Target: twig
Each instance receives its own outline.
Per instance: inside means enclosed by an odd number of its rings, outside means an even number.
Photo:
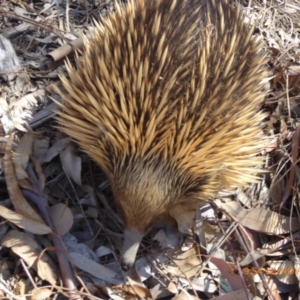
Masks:
[[[26,273],[34,288],[37,289],[37,287],[27,267],[23,260],[24,259],[20,259],[21,264]]]
[[[23,189],[23,194],[37,206],[46,224],[52,229],[53,233],[51,234],[53,243],[56,249],[56,252],[64,285],[70,290],[68,291],[70,299],[77,300],[82,298],[77,294],[77,290],[73,278],[73,273],[71,265],[67,255],[67,251],[63,242],[60,236],[58,235],[49,213],[48,201],[47,200],[47,195],[44,193],[39,185],[39,182],[36,176],[31,164],[28,164],[26,170],[31,181],[33,185],[33,189],[29,190]]]

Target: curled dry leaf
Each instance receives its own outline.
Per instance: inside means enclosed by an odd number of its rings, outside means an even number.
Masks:
[[[47,234],[52,232],[50,228],[46,225],[43,223],[36,221],[25,216],[8,209],[4,206],[0,206],[0,216],[19,227],[20,228],[24,229],[34,234],[38,234],[42,235],[43,234]]]
[[[259,208],[252,208],[247,211],[243,211],[238,217],[239,220],[242,225],[256,231],[263,232],[267,234],[273,234],[277,235],[280,234],[284,234],[296,231],[300,229],[300,224],[298,218],[292,218],[278,214],[278,213],[263,209]]]
[[[10,198],[13,204],[16,211],[21,214],[25,216],[29,219],[32,219],[40,223],[44,223],[40,216],[35,212],[24,197],[20,189],[17,181],[15,172],[13,164],[11,157],[13,136],[11,135],[7,141],[5,152],[4,162],[5,178]]]
[[[238,221],[242,225],[250,229],[268,234],[274,234],[274,235],[290,233],[300,229],[300,224],[298,218],[292,218],[285,216],[279,214],[275,212],[261,208],[257,208],[245,209],[237,202],[222,203],[222,202],[216,200],[215,202],[218,206],[223,208],[226,212],[234,216],[234,219]]]
[[[50,283],[54,285],[56,283],[57,277],[56,275],[58,272],[54,264],[51,259],[45,252],[40,256],[41,250],[37,242],[27,235],[26,233],[15,230],[11,230],[5,235],[1,241],[1,245],[8,248],[11,248],[11,250],[25,261],[28,266],[36,270],[39,276],[42,280],[46,280]]]
[[[70,209],[65,205],[61,203],[60,203],[50,207],[49,212],[52,220],[54,224],[56,230],[59,235],[63,235],[67,233],[71,229],[74,220],[73,215]]]
[[[69,144],[60,154],[60,157],[64,170],[68,177],[70,177],[77,185],[81,186],[81,158],[75,154],[75,150],[73,145]]]
[[[271,256],[280,256],[285,255],[290,253],[292,249],[291,241],[300,239],[300,232],[298,232],[285,238],[279,239],[277,241],[277,239],[273,242],[268,242],[262,245],[262,247],[258,250],[253,253],[249,253],[250,255],[246,254],[248,255],[240,262],[241,266],[243,261],[248,262],[244,265],[246,265],[250,264],[253,260],[253,256],[255,260],[262,256],[266,255]]]

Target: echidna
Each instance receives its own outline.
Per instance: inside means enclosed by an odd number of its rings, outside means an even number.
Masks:
[[[249,25],[245,24],[243,14],[230,6],[226,0],[129,0],[125,6],[118,4],[115,12],[98,23],[91,37],[86,38],[82,56],[76,56],[76,68],[67,63],[69,78],[61,77],[65,91],[57,91],[63,99],[58,119],[63,131],[73,139],[101,167],[108,177],[118,209],[124,220],[125,240],[121,254],[123,266],[128,267],[133,264],[142,237],[149,228],[167,215],[169,210],[177,204],[183,204],[189,207],[200,206],[207,199],[216,195],[218,191],[246,185],[257,180],[258,166],[262,164],[263,158],[257,155],[264,146],[261,124],[265,116],[258,109],[264,98],[263,84],[266,79],[264,55],[260,53],[261,46],[253,36],[253,31]]]

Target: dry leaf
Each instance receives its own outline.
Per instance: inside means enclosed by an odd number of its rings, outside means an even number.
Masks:
[[[129,293],[134,296],[138,296],[138,297],[143,299],[146,298],[152,298],[152,296],[150,290],[140,285],[137,284],[139,283],[135,283],[130,277],[128,277],[129,283],[126,288]]]
[[[300,224],[298,218],[292,218],[285,216],[279,214],[275,212],[261,208],[256,208],[246,209],[242,208],[238,202],[233,202],[223,203],[216,200],[215,203],[219,206],[223,208],[226,212],[232,214],[237,221],[242,225],[250,229],[268,234],[272,234],[276,235],[289,233],[300,229]]]
[[[77,267],[86,272],[111,284],[117,285],[121,283],[123,280],[118,274],[90,259],[80,254],[74,252],[70,252],[69,255],[71,259],[73,264]]]
[[[40,159],[40,162],[43,163],[49,162],[56,156],[70,143],[70,139],[68,138],[64,138],[57,141],[49,148],[44,157]]]
[[[17,145],[17,147],[14,153],[12,158],[14,166],[16,176],[18,180],[24,179],[28,177],[26,172],[25,170],[27,166],[30,154],[32,153],[32,148],[34,135],[31,131],[25,134],[24,134],[20,141]]]
[[[52,292],[52,291],[46,288],[37,288],[39,289],[35,289],[32,291],[31,300],[42,300],[47,299],[51,296]]]
[[[1,241],[2,246],[9,248],[16,254],[24,260],[28,266],[36,270],[39,276],[42,280],[46,280],[50,283],[54,285],[57,279],[57,271],[54,264],[49,256],[44,252],[40,257],[41,250],[39,246],[36,241],[29,237],[26,233],[15,230],[11,230],[5,235]]]
[[[19,227],[28,231],[34,234],[38,234],[42,235],[43,234],[47,234],[52,232],[50,228],[46,225],[43,223],[38,222],[32,219],[30,219],[20,214],[8,209],[5,207],[0,205],[0,216]]]
[[[289,260],[284,260],[286,261],[268,261],[268,265],[270,266],[270,270],[268,267],[267,271],[267,275],[275,275],[278,280],[286,284],[298,284],[298,280],[296,276],[297,275],[299,274],[300,270],[294,267],[294,263],[293,262]]]
[[[69,144],[60,154],[60,157],[64,170],[68,177],[70,177],[77,185],[81,186],[81,158],[75,154],[75,150],[73,145]]]
[[[15,173],[11,157],[13,136],[11,135],[8,140],[6,145],[4,161],[5,177],[6,183],[10,198],[13,204],[16,211],[22,215],[26,216],[28,219],[32,219],[40,223],[44,223],[40,216],[35,212],[24,197],[21,191],[17,182]]]
[[[95,254],[100,258],[101,257],[112,253],[112,250],[109,248],[105,246],[100,246],[99,248],[95,250]]]
[[[201,262],[201,261],[197,247],[196,246],[186,251],[182,252],[178,255],[176,257],[172,257],[172,262],[174,262],[174,264],[166,266],[167,271],[171,274],[174,275],[185,276],[188,278],[190,278],[198,273],[198,267],[200,266]]]
[[[166,289],[173,294],[177,294],[178,292],[178,288],[176,284],[174,282],[170,281]]]
[[[224,278],[226,278],[232,289],[232,290],[236,291],[242,289],[244,286],[242,280],[238,275],[234,274],[232,269],[229,264],[225,261],[221,259],[215,257],[211,257],[210,261],[219,269]]]
[[[74,220],[73,215],[70,209],[65,205],[61,203],[59,203],[49,208],[49,213],[54,224],[56,230],[59,235],[63,235],[67,233],[69,231],[73,224]]]

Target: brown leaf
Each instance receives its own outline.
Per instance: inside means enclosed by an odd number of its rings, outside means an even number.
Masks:
[[[33,132],[29,132],[25,134],[24,134],[20,141],[17,145],[17,147],[14,153],[13,154],[13,162],[16,176],[18,180],[23,179],[28,177],[26,172],[25,170],[27,166],[30,154],[32,153],[32,148],[34,135]]]
[[[4,162],[5,176],[8,192],[15,209],[18,213],[25,216],[26,218],[31,219],[43,224],[44,223],[40,216],[35,212],[24,197],[20,189],[16,179],[15,171],[13,165],[11,156],[12,150],[12,146],[13,136],[11,135],[7,141],[5,152]]]
[[[182,252],[178,255],[172,257],[172,262],[175,264],[166,266],[167,271],[171,274],[175,276],[176,275],[180,275],[184,274],[187,278],[190,278],[198,273],[198,267],[201,263],[201,260],[199,256],[198,248],[195,246],[187,250]]]
[[[73,215],[70,209],[65,205],[61,203],[51,206],[49,210],[50,215],[53,222],[56,230],[59,235],[63,235],[67,233],[69,231],[73,224],[74,218],[73,220]]]
[[[241,279],[238,275],[234,274],[232,269],[229,264],[225,261],[216,257],[211,257],[211,259],[210,261],[219,269],[221,273],[227,280],[231,287],[234,291],[242,289],[244,287],[243,283]]]
[[[275,212],[261,208],[256,208],[246,209],[242,208],[238,202],[233,202],[223,203],[217,200],[214,202],[224,209],[228,213],[232,214],[237,221],[242,225],[250,229],[268,234],[276,234],[274,235],[289,233],[296,230],[300,229],[300,224],[298,218],[292,218],[285,216],[279,214]]]
[[[51,295],[52,293],[50,289],[44,288],[37,288],[39,289],[35,289],[32,291],[31,300],[41,300],[48,299]]]
[[[36,270],[38,274],[42,280],[46,280],[54,285],[57,279],[57,271],[54,264],[49,256],[45,252],[40,256],[41,251],[39,245],[29,236],[26,233],[15,230],[11,230],[2,238],[1,242],[2,246],[9,248],[16,254],[24,260],[28,266]]]
[[[130,283],[130,285],[127,285],[127,290],[130,294],[134,296],[138,296],[138,297],[143,299],[148,298],[146,299],[151,299],[152,297],[150,290],[142,286],[133,283],[133,279],[132,281],[130,278],[129,276],[128,279]]]
[[[81,180],[81,158],[75,154],[74,145],[70,144],[60,153],[60,157],[64,170],[68,177],[70,177],[76,184],[80,186],[82,185]]]
[[[38,234],[42,235],[43,234],[47,234],[52,232],[51,230],[48,226],[43,223],[38,222],[32,219],[8,209],[5,207],[0,205],[0,216],[19,227],[20,228],[24,229],[34,234]]]

